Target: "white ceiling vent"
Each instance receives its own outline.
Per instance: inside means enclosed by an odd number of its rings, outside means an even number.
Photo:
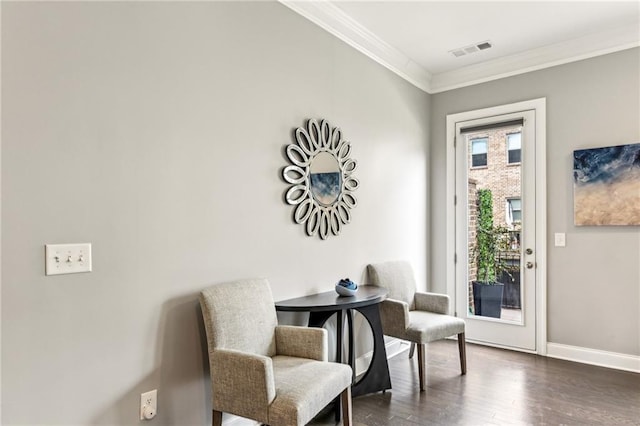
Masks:
[[[492,43],[489,41],[484,41],[475,44],[459,48],[449,51],[452,54],[456,57],[458,57],[488,49],[492,47]]]

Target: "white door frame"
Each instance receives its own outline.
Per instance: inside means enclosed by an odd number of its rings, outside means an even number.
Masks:
[[[547,355],[547,326],[546,255],[547,247],[546,236],[547,222],[546,195],[546,98],[540,98],[521,102],[476,110],[447,115],[446,122],[446,279],[447,293],[451,299],[455,301],[456,275],[455,253],[456,249],[456,213],[455,206],[456,160],[454,143],[457,122],[466,121],[530,110],[535,110],[536,161],[535,168],[536,175],[535,210],[537,255],[536,257],[537,269],[535,284],[536,292],[536,353],[540,355]]]

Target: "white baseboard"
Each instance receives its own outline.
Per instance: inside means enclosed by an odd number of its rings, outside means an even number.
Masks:
[[[410,342],[394,338],[386,337],[385,347],[387,355],[387,359],[390,359],[408,350],[409,350],[411,344]]]
[[[547,357],[565,360],[631,372],[640,373],[640,356],[630,355],[587,348],[547,342]],[[385,344],[388,360],[399,354],[409,350],[410,343],[399,339],[385,337]],[[372,353],[370,352],[361,356],[356,359],[356,373],[360,374],[364,372],[369,363]],[[513,348],[504,348],[509,349],[513,350]]]
[[[410,343],[396,338],[385,337],[385,348],[388,360],[395,356],[399,354],[408,350],[410,346]],[[356,377],[366,372],[370,363],[373,353],[374,352],[370,351],[356,358],[355,363]]]
[[[572,361],[599,366],[615,369],[633,372],[640,373],[640,356],[617,353],[567,345],[547,342],[547,357]]]
[[[245,418],[231,414],[223,413],[223,425],[228,426],[259,426],[262,424],[256,421]]]

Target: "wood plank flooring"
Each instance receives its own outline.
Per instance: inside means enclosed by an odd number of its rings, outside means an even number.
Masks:
[[[416,358],[409,360],[407,351],[389,360],[389,365],[393,390],[362,396],[353,399],[353,418],[355,426],[475,425],[640,425],[640,374],[609,369],[476,345],[467,344],[468,375],[460,376],[457,346],[456,341],[439,341],[427,345],[427,390],[419,393]],[[334,425],[333,413],[325,410],[310,425]]]

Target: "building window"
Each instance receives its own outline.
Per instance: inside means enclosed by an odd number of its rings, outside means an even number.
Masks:
[[[473,139],[471,142],[471,155],[472,159],[471,164],[472,167],[480,167],[487,166],[487,150],[488,138],[482,138],[480,139]]]
[[[507,134],[507,146],[508,164],[515,164],[521,162],[521,133]]]
[[[508,198],[507,201],[507,222],[510,226],[514,223],[521,223],[522,219],[522,206],[520,198]]]

